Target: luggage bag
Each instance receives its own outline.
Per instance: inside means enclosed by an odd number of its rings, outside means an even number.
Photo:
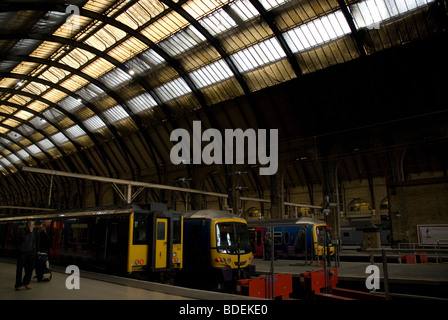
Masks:
[[[48,254],[46,253],[39,253],[37,256],[37,261],[35,269],[36,271],[36,277],[39,282],[42,281],[50,281],[52,277],[52,273],[51,268],[49,261]]]

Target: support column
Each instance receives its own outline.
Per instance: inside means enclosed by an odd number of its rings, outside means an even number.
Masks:
[[[283,180],[284,176],[284,169],[280,168],[279,169],[276,174],[270,176],[270,180],[271,184],[270,186],[271,196],[271,219],[283,219],[285,215],[284,196]]]
[[[327,223],[331,225],[331,236],[333,240],[340,239],[340,221],[338,203],[338,180],[337,176],[338,164],[336,161],[330,160],[325,160],[322,165],[323,165],[324,180],[323,187],[323,195],[324,209],[329,209],[326,211],[328,214],[325,218]]]
[[[228,173],[226,177],[226,182],[228,197],[228,205],[234,214],[239,215],[241,207],[240,192],[238,188],[240,179],[241,173],[237,172],[234,172],[234,166],[232,165],[228,165]]]

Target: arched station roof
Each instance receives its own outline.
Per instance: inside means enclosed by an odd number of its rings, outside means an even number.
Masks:
[[[442,143],[446,146],[446,133],[442,133],[446,106],[440,100],[443,83],[437,78],[446,68],[446,62],[435,68],[444,58],[440,42],[446,40],[447,20],[446,1],[432,0],[132,0],[26,1],[0,2],[0,173],[1,197],[11,199],[22,191],[32,194],[48,183],[47,178],[30,176],[19,169],[24,166],[35,166],[73,172],[136,179],[146,176],[159,183],[171,183],[165,178],[170,168],[170,131],[180,127],[192,130],[192,120],[201,120],[204,128],[278,128],[282,167],[286,169],[286,182],[293,186],[322,182],[326,169],[314,162],[336,155],[335,159],[344,159],[339,171],[349,180],[384,173],[388,155],[383,152],[412,148],[412,155],[407,158],[413,168],[429,164],[430,169],[446,171],[446,152],[428,155],[427,148]],[[429,120],[442,123],[415,140],[409,126]],[[244,183],[249,189],[261,191],[269,188],[269,178],[246,175]],[[198,182],[196,187],[225,192],[226,172],[219,180],[206,176],[207,182]],[[416,101],[427,101],[430,107],[415,108]],[[380,123],[383,133],[372,136]],[[407,122],[407,127],[397,129],[396,123]],[[410,53],[402,61],[400,49]],[[384,70],[377,70],[378,63],[385,61]],[[401,106],[395,110],[389,108],[397,103]],[[432,91],[436,94],[425,100]]]

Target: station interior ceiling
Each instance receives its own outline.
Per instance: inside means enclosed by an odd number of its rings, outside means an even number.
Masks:
[[[448,160],[447,55],[448,4],[446,0],[185,0],[104,0],[56,1],[1,1],[0,6],[0,205],[21,205],[40,206],[50,183],[50,177],[21,171],[23,167],[36,167],[69,172],[181,186],[222,193],[228,192],[230,175],[240,171],[239,186],[261,195],[272,188],[272,177],[258,174],[260,164],[174,165],[170,158],[170,135],[176,128],[183,128],[193,135],[193,121],[201,121],[202,129],[278,129],[278,164],[284,186],[292,188],[326,184],[336,166],[339,181],[361,180],[382,177],[395,181],[406,180],[412,174],[428,171],[446,177]],[[55,177],[54,184],[62,189],[68,179]],[[162,200],[160,194],[154,192],[154,200]]]

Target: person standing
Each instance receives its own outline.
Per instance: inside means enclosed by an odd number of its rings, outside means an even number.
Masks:
[[[17,261],[16,278],[15,289],[18,290],[23,286],[27,289],[31,289],[30,283],[32,274],[34,267],[35,261],[36,241],[34,231],[34,221],[27,221],[25,228],[19,231],[17,237],[17,248],[18,254]],[[26,270],[22,281],[22,274],[23,269]]]
[[[270,238],[270,233],[266,233],[264,241],[264,250],[265,256],[264,260],[270,261],[271,259],[271,254],[272,246],[271,248],[272,242]]]

